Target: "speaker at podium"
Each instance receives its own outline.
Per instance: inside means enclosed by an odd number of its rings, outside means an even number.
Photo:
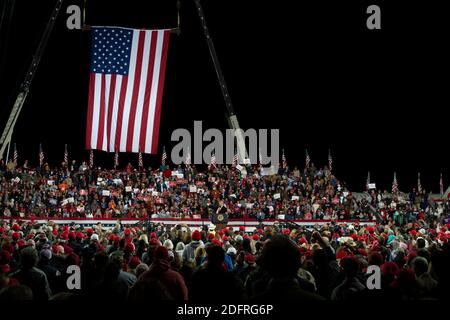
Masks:
[[[228,223],[228,215],[226,206],[221,202],[218,208],[215,213],[214,212],[211,217],[211,221],[215,226],[217,231],[218,230],[225,229]]]

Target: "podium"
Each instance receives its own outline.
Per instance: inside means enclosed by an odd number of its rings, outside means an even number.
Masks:
[[[218,214],[214,213],[211,217],[211,223],[215,225],[215,230],[218,231],[226,228],[228,223],[228,214],[226,213],[220,213]]]

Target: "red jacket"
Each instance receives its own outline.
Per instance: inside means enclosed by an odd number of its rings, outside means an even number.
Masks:
[[[169,261],[161,259],[155,259],[149,269],[140,276],[138,281],[143,281],[153,279],[159,280],[166,288],[169,293],[173,299],[179,301],[188,299],[188,291],[183,278],[179,273],[171,269]]]

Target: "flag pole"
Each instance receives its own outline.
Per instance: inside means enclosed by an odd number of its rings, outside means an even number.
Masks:
[[[181,19],[180,18],[181,1],[178,0],[176,4],[177,14],[177,27],[168,29],[172,35],[173,34],[180,35],[181,31],[180,24]],[[91,26],[86,24],[85,16],[86,14],[86,0],[84,0],[83,15],[82,20],[83,18],[82,25],[82,31],[88,31],[92,29],[92,27]]]

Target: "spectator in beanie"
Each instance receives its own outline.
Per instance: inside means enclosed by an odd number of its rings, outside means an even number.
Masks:
[[[38,263],[37,268],[43,271],[47,277],[49,284],[51,292],[54,293],[58,292],[57,285],[58,287],[57,279],[58,271],[51,263],[52,255],[52,251],[49,249],[43,249],[40,253],[40,258]]]
[[[261,258],[261,268],[266,270],[271,279],[268,284],[264,292],[252,297],[252,301],[284,301],[307,300],[307,301],[322,300],[320,296],[308,292],[300,288],[297,279],[297,272],[301,265],[301,256],[298,247],[290,240],[282,236],[275,236],[264,245]]]
[[[38,260],[38,255],[36,249],[30,247],[22,249],[20,257],[21,257],[21,268],[11,276],[21,283],[20,284],[28,286],[32,291],[34,300],[40,301],[49,299],[52,293],[51,292],[47,278],[44,272],[36,267]]]
[[[149,270],[143,273],[139,278],[138,282],[142,282],[151,283],[152,280],[158,280],[162,286],[164,286],[170,296],[172,300],[181,301],[188,299],[188,293],[183,277],[179,273],[175,271],[170,268],[169,253],[167,247],[163,246],[160,246],[155,250],[153,262],[149,268]]]
[[[182,255],[183,261],[183,263],[192,262],[196,261],[195,260],[195,250],[199,247],[203,247],[204,245],[201,239],[201,233],[197,230],[195,230],[192,234],[192,240],[185,248]]]

